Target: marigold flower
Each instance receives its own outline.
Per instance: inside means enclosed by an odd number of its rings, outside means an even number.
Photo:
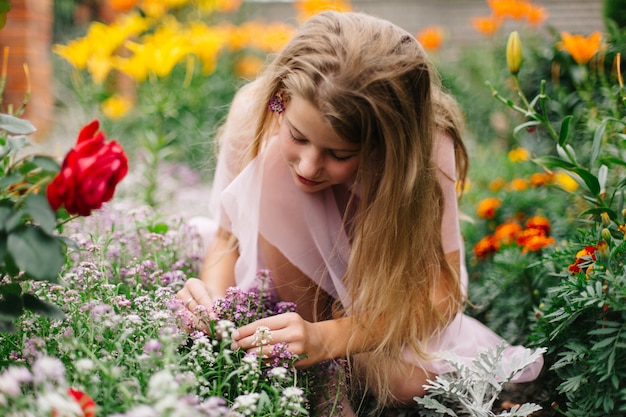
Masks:
[[[513,149],[508,152],[508,159],[512,162],[517,163],[515,162],[520,162],[527,161],[530,157],[530,152],[526,149],[522,147],[518,147],[518,148]]]
[[[501,24],[501,19],[497,17],[493,16],[487,16],[485,17],[476,17],[471,20],[473,27],[479,32],[487,36],[491,36],[495,34],[498,30]]]
[[[576,274],[587,268],[595,262],[596,258],[595,254],[598,249],[597,246],[593,246],[589,245],[578,251],[575,257],[575,262],[568,266],[568,270],[573,273]]]
[[[506,183],[505,179],[501,177],[497,177],[489,183],[489,190],[493,192],[496,192],[502,189],[506,184]]]
[[[496,210],[500,207],[502,203],[500,199],[495,197],[484,198],[478,205],[477,210],[477,216],[486,219],[490,219],[494,217],[496,213]]]
[[[546,235],[550,233],[551,228],[551,224],[550,220],[546,217],[542,216],[533,216],[528,218],[525,224],[526,228],[531,229],[538,229],[543,231]]]
[[[538,234],[533,236],[526,240],[523,246],[522,253],[526,253],[530,251],[537,251],[542,249],[548,246],[557,244],[552,237],[541,234]]]
[[[518,74],[521,67],[523,57],[522,50],[522,43],[518,31],[513,31],[509,36],[507,43],[506,52],[507,65],[511,74],[516,75]],[[512,162],[517,162],[521,160],[527,160],[529,157],[529,152],[523,148],[518,148],[509,152],[509,159],[511,159],[511,152],[517,151],[522,153],[522,155],[514,155],[514,157],[524,157],[525,159],[516,160]]]
[[[442,28],[438,26],[429,26],[419,31],[416,35],[417,40],[419,41],[425,50],[430,51],[434,51],[438,50],[441,46],[443,41],[443,36],[444,34]]]
[[[499,244],[492,235],[489,235],[484,237],[475,244],[473,250],[475,256],[479,259],[484,259],[491,254],[496,252],[500,248]]]
[[[537,187],[542,186],[551,182],[553,175],[548,173],[542,172],[538,173],[536,173],[532,174],[529,181],[532,186]]]
[[[497,227],[493,235],[494,239],[498,242],[505,244],[510,244],[515,242],[518,234],[522,231],[522,227],[519,223],[515,222],[508,222],[502,224]]]
[[[515,178],[511,181],[510,186],[510,188],[515,191],[522,191],[527,189],[529,184],[527,180],[522,178]]]
[[[530,240],[538,236],[546,236],[545,232],[541,229],[535,228],[528,228],[523,230],[517,235],[516,240],[517,244],[522,247],[526,246]]]
[[[587,37],[579,34],[573,35],[568,32],[561,32],[562,41],[557,43],[558,48],[570,54],[576,63],[583,65],[588,63],[594,55],[600,51],[602,44],[602,34],[597,31],[591,34]]]

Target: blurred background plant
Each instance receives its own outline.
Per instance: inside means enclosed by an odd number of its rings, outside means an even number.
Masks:
[[[154,207],[164,201],[157,201],[158,172],[166,161],[183,162],[193,168],[211,169],[212,163],[212,140],[215,130],[236,90],[247,79],[254,78],[262,66],[266,55],[280,49],[292,34],[293,27],[282,22],[246,21],[246,12],[240,10],[240,1],[175,0],[167,1],[110,1],[117,13],[110,23],[92,22],[85,34],[53,48],[72,68],[70,79],[72,90],[87,111],[94,111],[94,104],[99,104],[98,112],[105,118],[104,124],[114,135],[121,131],[128,140],[124,143],[143,168],[139,176],[146,203]]]

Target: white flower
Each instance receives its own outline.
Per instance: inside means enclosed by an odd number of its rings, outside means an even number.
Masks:
[[[282,395],[287,398],[297,397],[301,397],[304,393],[302,389],[297,387],[288,387],[283,390]]]
[[[256,328],[252,344],[255,346],[262,346],[269,345],[273,338],[270,329],[266,326],[260,326]]]
[[[277,368],[272,368],[268,373],[270,376],[275,378],[278,380],[283,380],[287,378],[288,374],[288,370],[284,367],[275,367]]]
[[[76,371],[80,374],[85,374],[83,375],[89,374],[94,368],[95,370],[95,365],[93,361],[87,358],[82,358],[77,360],[76,360],[74,364]]]
[[[178,386],[174,378],[170,372],[166,370],[162,370],[152,375],[149,381],[148,387],[148,391],[151,398],[156,399],[162,399],[162,398],[177,392]]]
[[[40,384],[46,382],[60,383],[65,382],[65,369],[63,363],[57,358],[44,356],[40,358],[33,364],[32,371],[35,384],[39,385]]]
[[[44,415],[54,415],[57,417],[76,417],[83,416],[83,412],[79,404],[68,396],[60,394],[59,392],[52,391],[48,391],[40,394],[37,398],[36,402],[38,410]]]
[[[244,415],[251,415],[256,413],[258,400],[259,400],[260,396],[258,393],[251,393],[249,394],[241,395],[236,398],[231,408],[232,410],[236,410]]]
[[[11,377],[7,371],[0,376],[0,393],[3,393],[10,397],[15,397],[19,396],[21,392],[19,383],[16,379]]]

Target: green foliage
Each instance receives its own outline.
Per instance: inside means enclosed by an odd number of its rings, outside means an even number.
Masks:
[[[62,311],[54,305],[41,300],[37,296],[24,292],[21,283],[33,280],[59,282],[59,274],[66,261],[65,253],[67,248],[66,240],[57,234],[57,215],[51,208],[45,196],[40,193],[59,169],[58,164],[51,158],[39,155],[17,157],[26,142],[25,136],[34,132],[35,128],[30,122],[7,114],[0,114],[0,275],[5,277],[0,282],[0,332],[16,330],[14,323],[25,311],[29,310],[48,317],[58,318],[63,316]]]
[[[610,239],[606,254],[596,253],[596,259],[584,270],[576,274],[560,272],[559,283],[551,288],[536,316],[536,324],[532,337],[536,344],[549,347],[549,354],[557,357],[551,368],[562,379],[558,389],[568,400],[567,406],[569,415],[576,416],[598,415],[615,416],[622,415],[626,409],[626,333],[626,272],[624,263],[626,259],[626,244],[623,239]],[[565,250],[573,263],[576,256],[576,250],[589,241],[591,236],[582,236],[581,243]]]
[[[564,172],[576,180],[578,187],[563,195],[563,203],[577,220],[555,237],[558,244],[525,265],[515,252],[503,251],[494,256],[483,269],[487,274],[504,275],[500,280],[506,288],[497,295],[511,298],[492,305],[485,315],[507,314],[500,306],[522,304],[518,311],[525,319],[529,339],[534,345],[548,347],[547,366],[557,377],[555,391],[567,398],[560,411],[570,416],[604,415],[611,416],[622,415],[626,409],[626,367],[625,313],[626,307],[626,271],[624,267],[624,233],[626,229],[624,216],[625,164],[626,93],[619,74],[607,73],[598,59],[591,65],[576,64],[564,52],[554,49],[549,60],[556,70],[549,81],[542,79],[535,84],[526,84],[540,76],[545,66],[538,66],[538,74],[513,76],[516,97],[510,98],[492,86],[493,97],[522,117],[521,123],[513,131],[519,141],[528,135],[528,127],[538,131],[537,138],[544,145],[535,149],[532,161],[547,173]],[[536,299],[531,303],[523,301],[529,296],[507,284],[520,276],[538,290]],[[546,213],[550,213],[545,202],[537,203]],[[488,280],[483,289],[496,288]],[[606,51],[614,51],[622,46],[609,47]],[[563,216],[563,211],[556,211],[555,215]]]
[[[612,21],[616,23],[618,27],[622,28],[626,28],[626,1],[622,0],[603,0],[603,8],[602,10],[605,21]]]

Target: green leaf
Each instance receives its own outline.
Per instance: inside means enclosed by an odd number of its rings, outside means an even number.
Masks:
[[[20,182],[24,179],[23,175],[17,173],[13,173],[11,174],[0,178],[0,189],[5,189],[11,186]]]
[[[19,295],[22,293],[22,289],[20,284],[18,283],[8,283],[10,284],[6,284],[0,285],[0,294],[5,295]]]
[[[569,135],[569,127],[570,123],[573,118],[573,116],[571,115],[567,115],[563,120],[561,124],[561,128],[559,134],[558,144],[563,147],[566,143]]]
[[[589,190],[594,196],[598,196],[601,190],[599,182],[596,176],[592,175],[588,170],[581,168],[575,168],[571,170],[579,175],[587,186]]]
[[[0,12],[0,29],[4,28],[6,24],[7,17],[7,13],[5,12]]]
[[[40,228],[27,225],[16,230],[9,235],[7,242],[9,255],[13,258],[17,267],[38,280],[45,280],[57,283],[59,279],[58,275],[65,262],[64,248],[60,240],[45,233]]]
[[[602,141],[606,128],[607,120],[604,120],[600,127],[595,131],[593,140],[592,145],[591,155],[589,165],[593,165],[599,154]]]
[[[614,211],[610,209],[601,207],[596,207],[586,210],[579,214],[579,217],[584,217],[590,214],[596,215],[600,216],[603,213],[607,213],[610,219],[617,221],[617,213]]]
[[[0,300],[0,320],[13,320],[17,318],[24,313],[22,299],[21,295],[11,294],[4,294]]]
[[[40,155],[36,155],[30,160],[33,164],[42,170],[46,172],[56,173],[60,171],[60,166],[55,159],[47,156]]]
[[[44,301],[40,299],[34,295],[30,294],[25,294],[22,296],[24,308],[45,317],[52,319],[59,319],[61,320],[65,318],[64,312],[57,306],[51,303]]]
[[[163,235],[169,231],[169,226],[165,223],[154,223],[156,224],[149,225],[147,226],[147,230],[152,233],[157,234]]]
[[[8,0],[0,0],[0,13],[7,13],[11,8],[10,1]]]
[[[56,226],[56,217],[48,202],[46,197],[40,194],[30,194],[25,201],[25,210],[42,229],[49,234],[52,234]]]
[[[522,130],[526,129],[530,127],[541,125],[540,121],[533,120],[521,124],[515,127],[513,131],[513,136],[517,136],[518,133]]]
[[[0,204],[0,232],[2,232],[6,230],[6,224],[13,214],[13,210],[12,207],[7,207],[6,205]]]
[[[569,162],[554,156],[543,156],[536,158],[532,159],[532,161],[539,165],[550,169],[557,168],[562,168],[566,169],[571,170],[577,166]]]
[[[0,114],[0,128],[12,134],[19,135],[28,135],[33,133],[37,130],[32,123],[26,120],[18,118],[14,116],[6,114]]]

